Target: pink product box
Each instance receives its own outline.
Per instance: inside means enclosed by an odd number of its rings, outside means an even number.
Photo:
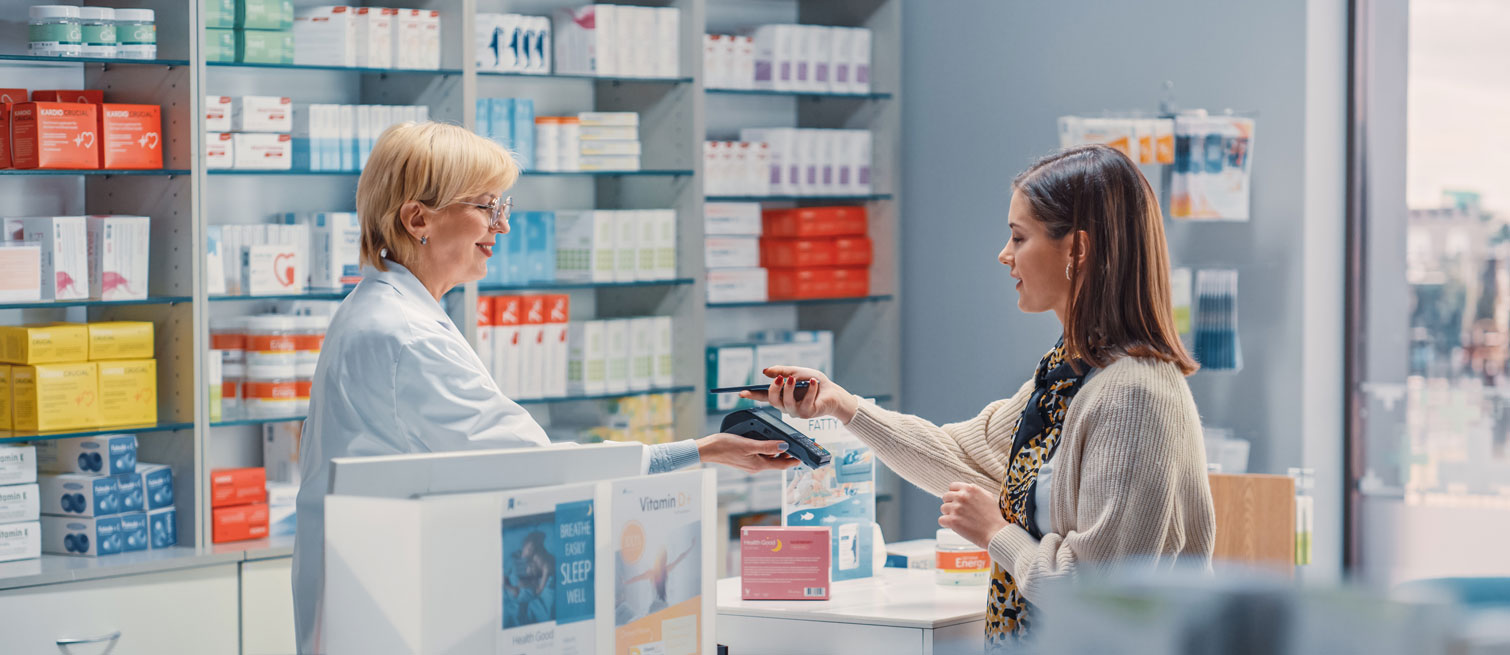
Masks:
[[[831,529],[820,526],[800,527],[746,527],[741,530],[741,556],[742,600],[829,600],[830,593]]]

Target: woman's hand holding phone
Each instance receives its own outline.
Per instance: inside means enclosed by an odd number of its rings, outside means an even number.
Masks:
[[[801,418],[813,418],[821,416],[834,416],[846,424],[852,420],[859,407],[859,399],[815,369],[785,366],[772,366],[762,372],[773,381],[767,391],[741,392],[741,397],[770,403],[773,407],[790,416]],[[805,381],[809,384],[799,400],[795,382]]]

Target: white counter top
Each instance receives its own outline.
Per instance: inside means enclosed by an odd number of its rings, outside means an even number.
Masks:
[[[860,624],[911,628],[932,629],[984,620],[987,590],[985,586],[952,587],[936,585],[933,571],[883,568],[874,578],[833,583],[829,601],[741,601],[740,577],[722,579],[717,584],[718,613],[723,615]]]

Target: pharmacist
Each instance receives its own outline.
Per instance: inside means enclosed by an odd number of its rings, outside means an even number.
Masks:
[[[302,470],[293,565],[295,613],[301,653],[322,652],[319,639],[323,590],[323,509],[331,458],[546,445],[544,430],[521,407],[502,395],[471,346],[451,321],[439,301],[452,288],[484,277],[497,234],[507,234],[511,200],[503,195],[521,173],[505,149],[456,125],[403,123],[387,129],[375,145],[357,186],[357,208],[362,230],[361,255],[364,279],[334,313],[316,370],[300,456]],[[719,463],[750,471],[785,468],[796,463],[780,442],[749,440],[726,433],[648,448],[644,468],[648,472],[670,471],[702,461]]]
[[[1135,164],[1120,152],[1104,146],[1082,146],[1043,159],[1015,179],[1008,215],[1011,238],[998,257],[1017,281],[1018,307],[1025,312],[1055,312],[1064,334],[1042,359],[1032,377],[1011,398],[995,401],[970,420],[942,426],[863,403],[816,370],[780,366],[765,370],[775,380],[768,391],[745,393],[797,417],[835,416],[872,448],[887,465],[918,487],[943,498],[940,523],[990,553],[994,566],[987,594],[986,636],[993,647],[1005,646],[1027,632],[1036,612],[1032,604],[1047,581],[1114,564],[1209,566],[1214,544],[1214,511],[1206,471],[1199,416],[1185,377],[1197,369],[1175,331],[1167,250],[1156,197]],[[811,384],[798,402],[792,382],[807,380]]]

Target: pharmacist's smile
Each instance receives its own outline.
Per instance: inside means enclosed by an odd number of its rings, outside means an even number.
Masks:
[[[479,250],[481,250],[486,257],[491,257],[493,253],[493,244],[489,243],[477,243],[476,246]]]

